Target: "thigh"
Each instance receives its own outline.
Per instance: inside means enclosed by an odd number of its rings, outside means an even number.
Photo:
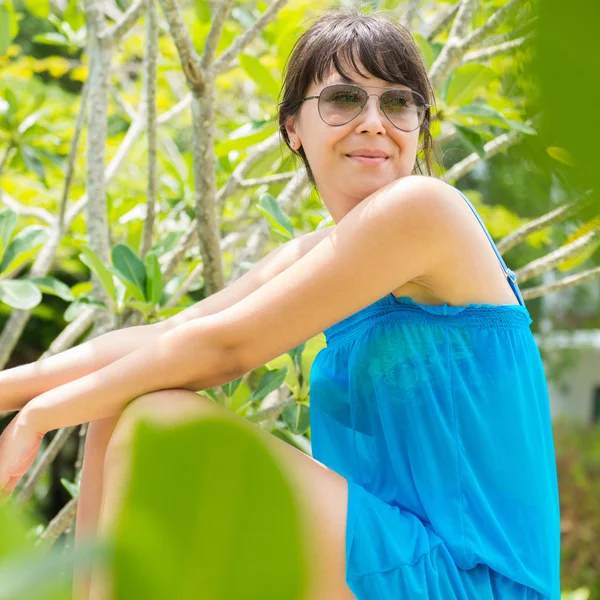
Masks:
[[[246,427],[263,440],[283,469],[287,473],[305,515],[305,531],[314,582],[314,588],[305,600],[354,600],[355,597],[346,584],[346,563],[345,544],[348,495],[348,484],[344,477],[298,449],[283,441],[251,422],[205,397],[190,391],[179,389],[157,391],[141,396],[129,404],[120,417],[107,448],[107,468],[112,463],[122,461],[130,443],[132,429],[141,418],[153,420],[166,425],[204,416],[216,415],[234,420]]]

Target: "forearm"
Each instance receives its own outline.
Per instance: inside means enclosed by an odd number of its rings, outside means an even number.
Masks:
[[[37,430],[43,432],[105,418],[121,413],[129,402],[144,394],[159,390],[180,388],[194,390],[206,389],[229,382],[238,376],[232,356],[225,348],[216,329],[206,319],[197,319],[166,332],[152,342],[132,352],[110,364],[78,379],[44,393],[25,406],[23,418]]]
[[[143,346],[150,345],[161,335],[162,331],[158,323],[127,328],[109,332],[84,343],[47,358],[0,372],[0,411],[20,410],[32,399],[47,391],[96,371]]]

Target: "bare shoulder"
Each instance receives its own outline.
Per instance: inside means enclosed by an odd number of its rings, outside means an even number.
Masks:
[[[367,197],[346,214],[330,231],[312,232],[311,241],[319,241],[286,269],[234,305],[210,317],[206,325],[230,355],[235,355],[242,371],[251,370],[295,347],[346,317],[370,305],[404,284],[438,270],[447,258],[446,248],[452,246],[458,238],[464,214],[459,204],[460,198],[456,190],[443,181],[421,176],[409,176],[392,182]]]

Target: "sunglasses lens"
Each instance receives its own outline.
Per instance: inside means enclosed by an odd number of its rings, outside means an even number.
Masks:
[[[395,126],[404,131],[412,131],[416,129],[421,125],[425,112],[425,107],[421,97],[410,90],[390,90],[381,95],[380,100],[380,106],[390,120]]]
[[[347,123],[358,115],[366,102],[367,96],[366,92],[360,88],[344,85],[333,85],[322,90],[319,100],[319,110],[321,117],[327,124],[335,126]]]

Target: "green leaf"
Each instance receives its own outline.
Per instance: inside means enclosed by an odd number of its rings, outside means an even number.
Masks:
[[[471,102],[474,98],[477,92],[488,85],[497,78],[495,71],[486,65],[476,64],[466,64],[451,73],[443,89],[442,100],[450,107],[454,106],[456,107]]]
[[[28,169],[36,174],[45,187],[49,187],[46,180],[45,168],[43,163],[37,154],[34,148],[30,146],[22,145],[19,148],[22,157]]]
[[[221,388],[227,397],[230,398],[235,392],[242,380],[242,377],[241,377],[225,384]]]
[[[146,269],[144,264],[133,250],[127,244],[119,243],[112,248],[112,262],[117,271],[122,275],[122,279],[129,281],[134,287],[140,291],[143,296],[143,300],[149,300],[146,296]]]
[[[50,10],[49,0],[25,0],[25,4],[32,15],[39,18],[45,19],[49,16]]]
[[[551,146],[546,148],[547,153],[553,158],[558,161],[564,164],[571,166],[577,166],[571,154],[564,148],[560,147]]]
[[[72,45],[70,41],[62,34],[53,32],[38,34],[34,36],[32,41],[49,45],[70,47]]]
[[[415,32],[413,36],[418,46],[424,61],[426,67],[428,71],[432,65],[435,59],[435,53],[433,48],[430,42],[419,33]]]
[[[39,288],[42,293],[53,295],[61,298],[66,301],[72,302],[75,299],[70,289],[67,285],[55,278],[50,276],[39,278],[28,278],[27,280],[35,284]]]
[[[118,299],[119,302],[123,302],[126,298],[133,297],[141,303],[146,304],[147,302],[145,295],[138,287],[133,284],[118,270],[112,266],[108,266],[108,270],[114,274],[117,278],[119,283],[116,285],[120,285],[122,289],[120,297]]]
[[[257,206],[259,211],[263,214],[270,224],[272,229],[277,231],[283,235],[286,239],[291,239],[295,237],[294,232],[293,225],[290,219],[281,209],[276,199],[270,193],[265,193],[260,196]]]
[[[268,124],[258,131],[249,135],[233,139],[228,139],[223,142],[215,144],[215,155],[218,157],[224,156],[233,150],[241,150],[257,144],[269,137],[278,130],[278,124],[273,120],[268,122]]]
[[[0,214],[0,260],[1,260],[13,234],[17,224],[18,217],[16,212],[11,209],[4,209]]]
[[[486,154],[484,147],[485,142],[477,132],[470,128],[454,123],[459,135],[467,145],[471,149],[477,153],[480,157],[485,158]]]
[[[26,261],[37,248],[46,242],[49,236],[48,228],[37,225],[31,225],[23,229],[15,236],[3,255],[2,262],[0,265],[0,273],[7,271],[12,267],[15,267]]]
[[[95,307],[101,309],[108,310],[108,307],[103,302],[91,299],[85,296],[80,296],[71,304],[67,308],[63,316],[66,322],[70,322],[82,313],[92,307]]]
[[[146,274],[146,297],[152,305],[159,304],[163,291],[163,284],[162,275],[159,262],[157,256],[153,253],[148,253],[146,256],[144,261]]]
[[[103,262],[93,250],[86,246],[82,246],[81,251],[83,252],[79,256],[80,260],[97,275],[101,284],[115,305],[116,303],[116,289],[112,274],[110,272]]]
[[[126,302],[126,305],[140,311],[147,317],[151,313],[153,309],[153,305],[149,302],[145,302],[135,301],[130,300]]]
[[[452,114],[453,119],[463,117],[471,117],[492,125],[503,127],[509,129],[517,130],[530,135],[537,135],[537,132],[532,128],[524,123],[506,118],[503,114],[489,105],[477,103],[461,107]],[[464,124],[469,125],[468,121],[464,120]]]
[[[263,375],[256,388],[252,393],[247,402],[252,402],[263,399],[266,395],[280,387],[285,379],[287,372],[287,367],[268,371]]]
[[[67,23],[71,28],[74,32],[78,30],[85,25],[85,17],[83,11],[79,11],[77,5],[77,0],[69,0],[68,5],[63,14],[63,23]]]
[[[40,291],[35,285],[28,281],[20,280],[0,280],[0,300],[11,307],[23,310],[28,310],[33,308],[39,304],[42,299],[42,295]]]
[[[68,491],[72,498],[77,497],[79,494],[79,486],[75,483],[71,482],[66,479],[61,477],[60,480],[63,486]]]
[[[114,600],[144,599],[151,600],[204,598],[214,600],[257,598],[264,600],[300,600],[308,597],[307,577],[308,557],[302,533],[302,506],[280,464],[255,429],[240,421],[235,421],[224,411],[222,417],[214,416],[167,426],[141,421],[134,432],[131,474],[127,479],[122,510],[115,520]]]
[[[281,87],[281,83],[275,79],[267,68],[263,65],[259,59],[248,54],[243,53],[239,55],[240,66],[257,85],[259,91],[263,91],[270,95],[277,102]]]
[[[307,430],[310,424],[309,412],[309,408],[305,405],[296,401],[294,404],[287,405],[282,412],[282,418],[285,423],[291,432],[298,435],[304,434]]]

